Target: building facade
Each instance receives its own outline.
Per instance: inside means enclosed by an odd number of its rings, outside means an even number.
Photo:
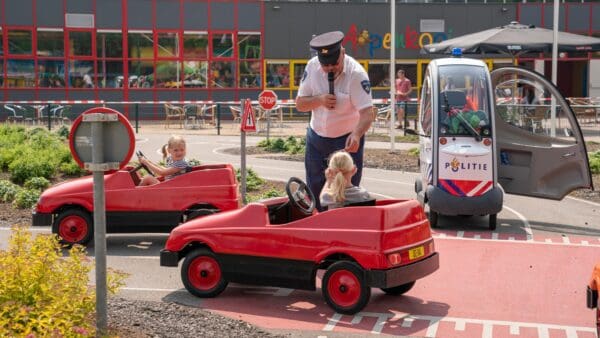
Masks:
[[[340,29],[346,36],[344,43],[348,54],[356,58],[368,70],[375,97],[387,97],[389,92],[389,49],[396,47],[396,68],[403,68],[418,92],[426,65],[433,56],[421,54],[421,45],[518,21],[548,28],[552,26],[552,3],[396,3],[396,42],[390,41],[390,3],[323,3],[290,1],[202,0],[0,0],[0,32],[2,37],[0,71],[3,75],[0,90],[3,100],[64,100],[96,99],[110,101],[206,100],[221,101],[254,98],[264,89],[274,89],[280,98],[294,98],[307,60],[311,55],[308,42],[314,34]],[[561,54],[559,65],[559,87],[566,96],[600,96],[600,55],[593,53],[568,54]],[[600,2],[567,2],[560,5],[560,30],[600,37]],[[521,56],[519,64],[550,74],[550,54]],[[511,59],[502,55],[476,56],[485,58],[491,68],[512,63]]]

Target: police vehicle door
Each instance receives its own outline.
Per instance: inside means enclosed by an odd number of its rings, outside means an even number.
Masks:
[[[522,68],[514,67],[507,67],[492,71],[491,76],[495,102],[495,121],[497,150],[498,180],[507,193],[554,199],[561,199],[570,192],[579,188],[593,188],[587,153],[581,129],[572,110],[556,87],[539,74]]]

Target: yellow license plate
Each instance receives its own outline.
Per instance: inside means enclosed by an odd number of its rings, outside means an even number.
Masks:
[[[424,246],[421,246],[411,249],[408,251],[410,260],[416,259],[420,257],[424,256],[425,252],[424,250]]]

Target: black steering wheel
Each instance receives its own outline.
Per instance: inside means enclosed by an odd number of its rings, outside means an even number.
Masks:
[[[140,168],[144,168],[151,176],[155,176],[155,174],[144,164],[143,164],[140,162],[138,166],[133,170],[134,172],[139,170]],[[144,157],[144,154],[139,150],[135,152],[138,157],[138,161],[140,157]]]
[[[315,199],[313,192],[309,189],[305,182],[300,179],[296,177],[291,177],[286,185],[286,192],[288,196],[289,200],[292,205],[303,213],[308,215],[312,213],[316,204]]]

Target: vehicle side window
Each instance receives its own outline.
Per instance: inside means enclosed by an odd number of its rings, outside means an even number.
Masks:
[[[425,81],[423,85],[421,97],[422,97],[422,103],[420,106],[420,113],[419,111],[420,118],[420,122],[423,133],[429,136],[431,135],[432,123],[432,101],[431,103],[432,96],[430,82],[430,77],[428,72],[425,77]]]
[[[528,78],[522,75],[516,76],[511,75],[501,80],[495,89],[497,116],[512,126],[525,130],[533,134],[551,136],[552,134],[552,101],[557,102],[552,96],[549,90],[546,89],[544,84],[539,82],[532,78]],[[565,141],[575,143],[576,141],[573,135],[571,123],[560,105],[555,105],[555,113],[554,126],[555,137]]]

